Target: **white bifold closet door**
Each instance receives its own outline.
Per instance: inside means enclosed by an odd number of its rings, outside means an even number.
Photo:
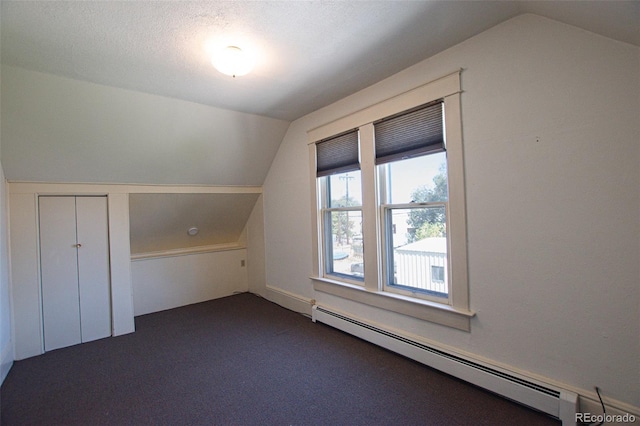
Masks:
[[[45,352],[50,350],[111,336],[111,316],[107,197],[40,196],[39,203],[41,269],[43,321]]]

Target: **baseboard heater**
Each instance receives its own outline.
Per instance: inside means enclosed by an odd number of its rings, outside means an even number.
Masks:
[[[576,425],[576,415],[578,408],[578,397],[576,393],[552,387],[495,367],[486,365],[401,336],[328,309],[315,304],[312,311],[312,320],[326,324],[419,362],[458,378],[560,419],[564,425]]]

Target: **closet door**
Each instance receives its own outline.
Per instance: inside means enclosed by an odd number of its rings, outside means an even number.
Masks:
[[[81,343],[80,313],[78,280],[75,202],[75,197],[39,197],[40,225],[41,277],[42,283],[43,317],[45,351],[51,350]]]
[[[80,311],[81,337],[82,342],[85,342],[111,336],[111,311],[109,257],[107,204],[107,197],[76,197],[76,217],[78,246],[78,272]]]
[[[53,197],[44,196],[39,198],[40,210],[40,238],[43,322],[45,351],[111,336],[111,316],[107,202],[106,197],[75,197],[67,196]]]

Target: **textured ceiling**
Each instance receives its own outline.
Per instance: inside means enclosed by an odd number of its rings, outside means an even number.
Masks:
[[[520,13],[536,13],[631,43],[639,44],[638,27],[639,2],[384,1],[332,2],[308,1],[214,2],[152,1],[70,1],[5,1],[1,2],[1,57],[4,64],[96,83],[191,101],[207,105],[291,121],[366,87]],[[212,46],[234,44],[255,51],[258,59],[255,71],[247,76],[234,79],[217,73],[211,65],[207,49]]]

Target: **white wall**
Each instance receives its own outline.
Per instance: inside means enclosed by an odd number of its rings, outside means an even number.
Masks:
[[[8,215],[6,182],[3,169],[0,164],[0,384],[2,383],[13,363],[13,345],[11,335],[11,306],[9,285],[10,281],[9,266],[8,235]],[[0,100],[1,98],[1,88],[0,90]]]
[[[3,171],[0,166],[0,384],[2,383],[12,365],[14,357],[13,350],[13,342],[11,336],[11,306],[9,284],[9,276],[8,224],[7,189]]]
[[[134,309],[134,316],[146,314],[231,295],[237,292],[248,292],[247,271],[246,263],[247,257],[247,249],[242,249],[135,260],[131,262]],[[241,261],[245,262],[243,267]]]
[[[266,286],[301,299],[317,299],[320,303],[457,350],[477,358],[571,389],[595,400],[594,385],[599,386],[610,404],[640,412],[640,312],[640,190],[640,78],[640,48],[533,15],[525,15],[512,19],[362,91],[291,123],[264,184]],[[311,207],[306,131],[459,69],[462,73],[462,113],[465,162],[471,309],[476,312],[469,334],[314,291],[311,284]]]
[[[248,290],[253,293],[264,297],[265,281],[265,260],[264,219],[264,211],[263,198],[262,194],[258,199],[253,209],[246,226],[247,254]]]
[[[39,264],[37,255],[38,251],[37,245],[36,202],[34,194],[9,194],[10,220],[11,286],[12,321],[13,325],[14,355],[18,360],[43,353],[42,336],[42,329],[39,286]]]

